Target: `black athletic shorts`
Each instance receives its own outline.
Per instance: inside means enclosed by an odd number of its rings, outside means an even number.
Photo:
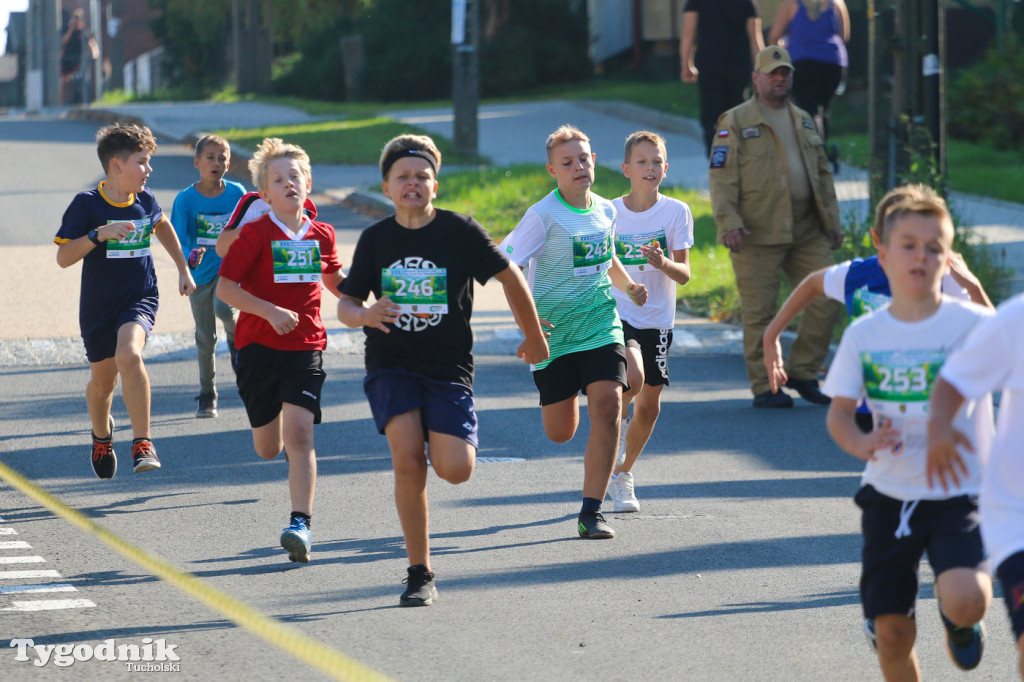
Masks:
[[[626,346],[637,348],[640,352],[643,364],[644,378],[644,384],[652,386],[669,385],[668,361],[668,352],[673,340],[673,329],[637,329],[623,319],[622,323]]]
[[[270,423],[278,416],[285,402],[306,408],[313,413],[315,425],[321,423],[321,393],[326,374],[322,368],[321,350],[299,351],[274,349],[254,343],[237,349],[237,385],[252,428],[257,428]]]
[[[540,392],[540,402],[542,406],[557,403],[575,396],[580,391],[584,392],[589,384],[602,380],[616,381],[624,387],[628,387],[624,346],[614,343],[594,349],[566,354],[555,359],[544,368],[533,372],[534,381]]]
[[[865,618],[872,619],[880,615],[893,614],[913,616],[918,590],[918,576],[919,564],[925,551],[936,576],[952,568],[969,568],[987,572],[989,563],[983,547],[979,526],[979,516],[976,497],[964,495],[940,500],[902,501],[879,493],[872,485],[864,485],[853,499],[861,509],[864,544],[862,552],[862,572],[860,589]]]

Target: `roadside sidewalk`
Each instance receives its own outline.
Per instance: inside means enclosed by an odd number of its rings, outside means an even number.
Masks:
[[[697,122],[619,102],[553,101],[483,105],[479,112],[479,152],[498,165],[542,162],[544,138],[560,123],[573,123],[589,134],[599,163],[618,170],[623,139],[637,128],[652,128],[665,136],[670,160],[666,182],[707,191],[707,164]],[[73,109],[65,114],[71,118],[102,122],[123,119],[140,121],[150,126],[163,144],[187,142],[210,130],[308,122],[320,119],[293,108],[256,102],[215,103],[186,102],[124,105],[105,109]],[[1016,275],[1011,284],[1013,293],[1024,291],[1024,205],[954,193],[953,206],[963,220],[999,252]],[[84,356],[80,340],[69,329],[55,335],[52,325],[15,320],[4,326],[0,341],[0,366],[80,364]],[[321,202],[334,201],[370,217],[390,214],[390,204],[378,193],[380,175],[375,166],[317,165],[313,166],[314,188]],[[520,337],[498,284],[478,288],[473,323],[478,354],[514,352]],[[193,325],[188,303],[169,299],[162,302],[158,325],[147,347],[147,359],[177,359],[193,352]],[[742,353],[740,328],[679,314],[673,352],[688,353]],[[835,178],[842,216],[868,216],[867,173],[844,166]],[[343,328],[335,318],[333,297],[325,295],[322,313],[329,335],[329,352],[362,352],[362,331]],[[388,113],[397,120],[451,138],[454,119],[449,109],[414,109]],[[28,280],[19,269],[25,260],[16,247],[0,259],[0,285],[13,286]],[[60,286],[59,296],[42,291],[41,300],[78,301],[78,271],[61,273],[51,286]],[[158,250],[157,271],[162,282],[176,281],[172,263]],[[357,233],[338,240],[343,262],[349,262]],[[242,167],[251,150],[234,148],[235,168]]]

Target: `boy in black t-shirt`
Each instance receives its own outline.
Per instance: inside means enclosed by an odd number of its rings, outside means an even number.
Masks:
[[[91,460],[94,472],[100,479],[110,479],[116,474],[117,462],[112,443],[114,423],[109,411],[119,375],[125,402],[135,437],[132,446],[133,468],[136,473],[160,468],[160,462],[150,438],[150,384],[141,354],[154,323],[158,304],[157,281],[150,249],[150,235],[155,234],[174,262],[178,272],[178,288],[180,295],[189,295],[196,289],[175,231],[145,183],[151,173],[150,158],[157,146],[151,131],[143,126],[116,124],[97,131],[98,154],[107,178],[95,189],[77,194],[64,214],[60,228],[54,240],[58,245],[57,262],[63,269],[83,261],[79,321],[91,373],[86,395],[93,436]]]
[[[395,474],[395,499],[409,558],[407,586],[399,601],[402,606],[428,606],[438,597],[430,567],[426,483],[428,446],[431,465],[439,477],[456,485],[471,478],[477,447],[477,424],[472,391],[473,369],[471,320],[474,278],[482,284],[493,276],[501,283],[515,317],[526,338],[516,353],[528,363],[539,363],[548,357],[547,342],[522,273],[510,264],[478,223],[469,217],[434,207],[441,154],[429,136],[402,135],[391,140],[384,148],[380,161],[383,193],[394,202],[396,214],[369,227],[360,236],[338,306],[338,318],[349,327],[363,326],[366,336],[366,375],[364,387],[378,431],[387,436]],[[367,308],[364,302],[372,291],[377,301]]]

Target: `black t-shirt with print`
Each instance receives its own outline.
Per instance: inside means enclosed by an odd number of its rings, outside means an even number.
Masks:
[[[366,301],[372,291],[375,298],[381,298],[382,272],[385,268],[436,268],[445,270],[448,313],[430,312],[429,307],[422,313],[403,313],[389,334],[366,326],[365,360],[367,372],[395,366],[440,380],[472,386],[473,373],[471,317],[473,300],[473,278],[482,284],[508,267],[509,263],[480,224],[470,217],[438,208],[435,217],[429,224],[417,229],[405,229],[391,216],[367,228],[360,236],[353,256],[351,268],[341,288],[343,294]]]

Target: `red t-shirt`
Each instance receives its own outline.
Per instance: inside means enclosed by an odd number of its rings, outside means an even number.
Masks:
[[[241,312],[235,328],[235,347],[241,348],[251,343],[256,343],[279,350],[323,350],[326,346],[326,332],[320,316],[321,282],[297,282],[275,283],[274,262],[272,241],[291,242],[291,237],[267,214],[243,226],[237,239],[231,246],[220,267],[220,275],[241,285],[244,290],[256,297],[297,313],[299,317],[298,326],[288,334],[278,335],[268,322],[257,315]],[[325,274],[335,273],[342,268],[335,246],[335,232],[330,224],[310,221],[308,232],[302,236],[302,240],[316,240],[319,245],[321,272]]]

